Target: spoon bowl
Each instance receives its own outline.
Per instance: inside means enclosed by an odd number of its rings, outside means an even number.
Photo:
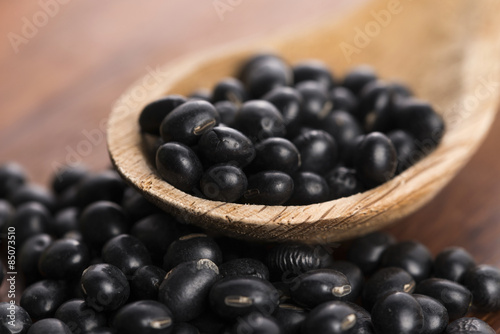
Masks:
[[[146,198],[179,219],[225,235],[243,239],[280,242],[327,243],[347,239],[368,233],[397,221],[418,209],[433,198],[469,160],[485,136],[495,116],[499,100],[500,23],[496,17],[500,9],[498,0],[420,0],[416,1],[372,1],[339,20],[301,29],[259,41],[242,43],[205,52],[170,63],[165,67],[165,78],[155,89],[144,89],[145,79],[141,79],[125,93],[124,97],[137,93],[138,87],[147,92],[139,104],[130,105],[120,104],[113,109],[108,122],[108,147],[112,163],[123,178],[141,192]],[[263,50],[275,52],[292,64],[311,58],[322,60],[338,75],[342,75],[355,65],[366,63],[374,67],[381,78],[403,81],[412,89],[417,97],[429,101],[442,116],[446,124],[446,132],[439,146],[426,157],[396,177],[376,188],[345,198],[306,206],[273,206],[226,203],[198,198],[175,188],[161,178],[148,158],[138,124],[139,115],[145,105],[167,94],[188,94],[201,87],[211,87],[222,78],[234,75],[239,65],[248,57]]]

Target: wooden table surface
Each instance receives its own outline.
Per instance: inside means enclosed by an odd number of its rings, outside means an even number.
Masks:
[[[122,91],[136,79],[154,70],[169,60],[216,45],[242,38],[257,38],[293,25],[332,17],[361,0],[266,1],[222,0],[207,1],[181,0],[139,2],[135,1],[87,1],[48,0],[44,1],[0,1],[0,135],[0,162],[14,160],[24,164],[35,182],[46,184],[54,170],[62,165],[79,160],[96,170],[109,166],[102,127],[112,106]],[[428,205],[402,222],[388,229],[400,239],[415,239],[425,244],[435,254],[445,246],[460,245],[469,250],[479,262],[500,266],[500,158],[497,145],[500,141],[500,120],[497,119],[485,141],[470,162],[444,190]],[[485,319],[500,333],[500,313],[479,316]],[[82,142],[92,142],[90,147]]]

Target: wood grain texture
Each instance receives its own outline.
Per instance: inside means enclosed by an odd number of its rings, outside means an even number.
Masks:
[[[61,7],[59,13],[27,44],[21,46],[19,53],[15,54],[6,36],[10,32],[20,33],[23,17],[30,17],[40,9],[37,1],[0,1],[0,71],[0,161],[15,160],[25,165],[33,181],[46,184],[54,170],[54,164],[64,164],[68,158],[68,148],[76,149],[79,144],[87,140],[82,131],[100,129],[99,123],[106,119],[118,96],[138,78],[147,74],[147,67],[155,68],[165,62],[227,42],[250,37],[257,38],[306,22],[343,15],[341,8],[356,1],[324,0],[299,1],[279,0],[270,1],[260,0],[245,1],[220,21],[210,1],[175,0],[160,2],[107,1],[103,2],[72,1]],[[497,116],[487,137],[469,163],[430,203],[387,230],[401,240],[415,239],[427,245],[435,255],[444,247],[455,245],[463,246],[475,256],[478,262],[500,266],[500,157],[497,152],[500,139],[500,120]],[[102,140],[91,147],[91,152],[80,158],[93,169],[98,170],[109,165],[105,144]],[[474,84],[498,93],[500,82],[488,81],[488,77],[475,77]],[[500,334],[500,313],[481,315]],[[432,24],[420,24],[413,29],[432,31]],[[6,284],[0,287],[0,301],[6,301]],[[394,72],[409,59],[398,59],[394,64]],[[334,68],[351,66],[344,59],[340,59]],[[361,63],[362,52],[352,56],[353,63]],[[381,58],[398,47],[392,45],[388,52],[378,49]],[[21,279],[18,278],[17,299],[21,293]],[[385,30],[377,38],[385,38]],[[413,56],[410,61],[416,62],[417,57]],[[351,26],[351,39],[355,33]],[[420,77],[418,66],[416,80]],[[408,1],[401,1],[404,7]]]
[[[490,68],[500,53],[500,31],[494,23],[494,11],[500,6],[491,0],[478,3],[473,0],[443,1],[438,4],[431,0],[421,0],[400,7],[391,14],[385,1],[373,1],[342,20],[312,28],[306,27],[251,44],[245,43],[206,52],[171,63],[164,68],[169,75],[148,93],[141,104],[132,105],[117,105],[111,114],[108,129],[108,144],[112,161],[121,175],[153,202],[182,220],[235,237],[265,241],[295,241],[311,243],[327,243],[352,238],[383,227],[413,212],[429,201],[465,164],[481,142],[493,120],[499,101],[499,93],[489,94],[467,109],[452,110],[452,106],[465,104],[477,89],[476,77],[489,78],[494,81],[500,81],[500,70]],[[311,58],[320,59],[338,72],[345,72],[349,67],[337,65],[347,58],[338,46],[352,38],[352,27],[365,27],[375,21],[372,13],[387,13],[386,26],[378,25],[382,37],[373,34],[372,41],[360,53],[359,62],[369,62],[375,66],[382,77],[390,79],[397,77],[410,85],[420,97],[436,105],[446,124],[446,133],[439,147],[426,158],[382,186],[347,198],[305,206],[278,206],[246,205],[205,200],[182,192],[161,179],[145,156],[137,120],[144,105],[166,94],[188,94],[200,87],[212,87],[220,78],[232,75],[244,59],[253,53],[268,49],[276,52],[292,63]],[[144,88],[145,79],[140,79],[123,96],[132,96]],[[413,28],[422,24],[423,17],[432,30]],[[401,46],[388,54],[392,45]]]

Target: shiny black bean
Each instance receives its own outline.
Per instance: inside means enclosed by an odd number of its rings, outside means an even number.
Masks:
[[[278,322],[281,326],[284,332],[288,334],[300,334],[303,323],[307,316],[308,312],[304,309],[299,307],[292,304],[280,304],[276,310],[273,315]]]
[[[395,243],[395,239],[391,235],[380,232],[373,232],[354,241],[349,249],[347,256],[347,260],[354,263],[362,270],[365,275],[371,275],[379,266],[381,255],[388,246]]]
[[[16,163],[12,162],[6,162],[0,166],[0,198],[8,198],[11,194],[13,192],[22,186],[26,182],[27,178],[26,172],[22,166]]]
[[[278,87],[266,94],[263,98],[265,100],[272,103],[278,110],[282,114],[286,128],[286,132],[288,137],[296,136],[300,125],[300,112],[302,105],[302,96],[297,90],[291,87]]]
[[[422,308],[415,298],[411,295],[403,292],[394,292],[381,298],[374,306],[372,312],[372,321],[377,333],[392,334],[421,334],[424,327],[424,314]]]
[[[252,140],[252,142],[257,142],[270,137],[282,137],[286,134],[285,122],[283,116],[274,105],[267,101],[261,100],[255,100],[244,103],[238,112],[235,119],[234,127]]]
[[[103,327],[107,325],[107,318],[105,314],[100,312],[97,312],[93,309],[87,306],[84,300],[80,299],[73,299],[62,304],[57,310],[54,317],[65,323],[73,333],[86,333],[89,331],[99,327]]]
[[[364,137],[362,141],[358,144],[354,163],[355,165],[358,176],[365,186],[369,188],[375,187],[391,179],[395,174],[397,166],[397,156],[396,151],[391,141],[384,134],[377,132],[372,132]]]
[[[287,203],[287,205],[305,205],[324,202],[329,199],[329,186],[324,178],[317,174],[309,172],[300,172],[293,175],[294,190],[292,196]]]
[[[172,332],[170,333],[175,334],[200,334],[199,330],[194,326],[188,323],[176,323],[173,328]]]
[[[125,184],[117,174],[115,171],[105,171],[100,173],[92,174],[84,178],[75,186],[76,196],[76,202],[80,208],[84,208],[90,204],[99,201],[110,201],[116,203],[121,203],[125,189]]]
[[[169,271],[180,263],[203,259],[208,259],[217,265],[222,264],[222,253],[214,239],[204,234],[197,233],[186,235],[181,237],[170,245],[164,257],[163,265],[163,269]]]
[[[467,271],[463,277],[462,283],[470,290],[473,296],[473,302],[476,307],[486,312],[494,312],[500,310],[500,269],[487,265],[479,265]]]
[[[307,81],[315,81],[323,85],[327,89],[331,88],[334,84],[334,78],[329,68],[323,62],[315,60],[305,61],[293,66],[293,76],[295,85],[300,82]]]
[[[139,117],[139,124],[142,132],[143,132],[155,135],[160,135],[160,125],[165,117],[172,111],[177,107],[186,102],[186,98],[182,96],[178,95],[169,95],[162,98],[152,102],[145,106],[141,113]]]
[[[148,300],[144,301],[139,301],[131,303],[121,308],[115,315],[112,326],[121,334],[135,334],[139,333],[144,334],[169,334],[172,332],[174,319],[171,311],[164,305],[156,301]]]
[[[256,153],[253,143],[249,138],[239,131],[228,127],[216,127],[201,136],[198,147],[199,153],[212,164],[223,163],[233,164],[237,166],[243,167],[249,164],[254,158]]]
[[[66,301],[69,295],[68,286],[66,282],[53,280],[41,280],[27,287],[26,288],[21,295],[20,306],[27,311],[32,319],[35,320],[46,318],[53,316],[59,306]]]
[[[171,216],[164,213],[158,213],[160,214],[155,214],[142,219],[135,223],[131,230],[130,234],[139,239],[148,249],[154,259],[163,259],[163,257],[171,243],[178,238],[180,232],[177,227],[177,221]]]
[[[354,68],[347,73],[342,83],[342,86],[350,90],[354,95],[358,95],[361,92],[365,85],[377,79],[377,76],[373,68],[367,65],[362,65]]]
[[[146,265],[136,270],[134,274],[130,280],[130,285],[131,295],[134,299],[139,300],[157,300],[158,298],[159,285],[160,285],[166,275],[166,271],[156,266],[152,265]]]
[[[34,184],[25,184],[14,190],[8,198],[10,202],[13,206],[18,207],[25,203],[34,202],[40,203],[50,211],[54,212],[56,208],[56,199],[53,193],[44,187]]]
[[[356,319],[356,323],[352,331],[357,334],[375,334],[372,322],[370,313],[362,307],[352,302],[344,302],[355,311]]]
[[[300,135],[292,141],[299,151],[301,158],[301,163],[300,170],[312,172],[319,174],[323,174],[333,168],[337,161],[338,151],[337,144],[331,135],[324,131],[320,130],[313,130]]]
[[[171,142],[163,145],[158,149],[156,156],[156,168],[163,179],[175,187],[186,192],[190,192],[198,183],[202,175],[203,169],[202,165],[198,157],[192,149],[181,143]]]
[[[0,199],[0,232],[4,231],[4,229],[7,224],[13,215],[15,211],[14,207],[6,200]]]
[[[79,278],[84,270],[89,264],[90,260],[90,256],[88,248],[85,243],[72,239],[61,239],[53,242],[41,253],[38,264],[39,271],[44,276],[53,279],[70,279]]]
[[[302,107],[300,113],[300,118],[303,124],[315,127],[319,126],[327,115],[332,111],[332,105],[328,95],[328,88],[322,85],[321,83],[313,81],[304,81],[297,84],[295,88],[302,95]]]
[[[300,306],[301,306],[311,309],[322,303],[329,301],[338,300],[349,295],[352,290],[352,288],[346,276],[340,272],[332,269],[318,269],[306,272],[293,279],[290,283],[290,290],[292,299]]]
[[[224,263],[219,266],[219,269],[221,277],[231,277],[252,276],[260,278],[265,280],[269,280],[269,271],[266,265],[260,261],[256,259],[252,258],[238,258]]]
[[[256,155],[249,168],[253,172],[258,172],[268,170],[275,170],[290,174],[298,170],[301,164],[301,158],[298,150],[293,143],[284,138],[272,137],[273,138],[268,138],[256,144],[255,147]]]
[[[195,319],[204,313],[206,309],[206,304],[210,289],[219,277],[219,271],[217,265],[210,260],[206,259],[180,263],[167,274],[159,289],[159,301],[164,304],[172,311],[175,321],[181,322]]]
[[[164,119],[160,126],[160,130],[161,136],[165,142],[178,142],[187,145],[193,145],[197,143],[201,135],[209,131],[219,123],[220,119],[216,109],[213,105],[205,101],[189,101],[182,104],[169,113]]]
[[[159,214],[164,212],[151,202],[149,201],[134,189],[130,188],[126,190],[126,195],[123,200],[121,205],[126,214],[130,217],[130,222],[135,222],[148,216],[155,214]]]
[[[213,200],[225,202],[236,202],[243,195],[247,188],[248,182],[246,175],[240,168],[230,165],[222,165],[213,166],[207,169],[200,181],[200,188],[206,198]]]
[[[417,283],[429,277],[432,273],[433,261],[430,251],[421,243],[414,241],[404,241],[406,242],[401,242],[391,245],[385,249],[382,255],[380,263],[382,267],[399,267],[404,269],[414,278]]]
[[[446,329],[445,334],[496,334],[496,331],[492,328],[485,322],[477,318],[471,317],[467,317],[465,318],[461,318],[454,321],[449,324]]]
[[[332,104],[332,110],[341,110],[351,113],[349,114],[353,114],[356,112],[358,105],[358,101],[353,93],[348,89],[344,87],[340,86],[332,89],[329,93],[329,98]]]
[[[364,86],[362,90],[359,95],[359,106],[356,115],[361,124],[365,124],[367,115],[375,109],[377,101],[381,96],[389,91],[390,86],[388,82],[380,80],[373,80]]]
[[[120,206],[114,203],[106,201],[99,201],[86,207],[82,213],[79,222],[80,230],[85,241],[95,247],[99,249],[109,240],[116,236],[126,233],[129,228],[127,217]]]
[[[351,262],[345,261],[334,261],[330,266],[329,264],[328,269],[332,269],[342,273],[346,276],[348,280],[351,287],[351,291],[347,296],[341,297],[340,301],[348,301],[353,302],[357,300],[361,293],[363,288],[364,282],[364,277],[363,273],[359,267],[355,264]]]
[[[250,176],[248,180],[248,186],[243,196],[244,203],[270,205],[282,205],[292,196],[294,187],[292,178],[287,174],[277,171],[264,171]]]
[[[0,329],[1,333],[10,334],[26,334],[28,330],[32,323],[30,316],[23,308],[16,304],[13,304],[9,302],[0,302]],[[11,316],[14,314],[15,318]]]
[[[437,146],[441,140],[444,133],[445,127],[444,121],[440,115],[436,113],[432,106],[426,102],[413,99],[408,99],[406,102],[401,104],[401,107],[397,114],[396,121],[398,127],[409,132],[417,141],[417,148],[426,155]]]
[[[28,284],[38,280],[42,277],[38,269],[38,265],[39,259],[44,250],[54,241],[51,236],[47,234],[38,234],[31,237],[24,243],[20,249],[19,254],[19,263],[21,270],[25,276]]]
[[[249,333],[270,334],[280,334],[284,333],[281,327],[275,318],[261,313],[255,312],[237,319],[237,320],[233,327],[226,333],[231,334]]]
[[[200,333],[205,334],[222,334],[220,333],[228,334],[223,332],[227,327],[226,319],[220,317],[212,311],[208,310],[195,319],[191,320],[189,323],[198,329]]]
[[[211,97],[211,92],[207,89],[202,88],[194,91],[190,94],[188,96],[188,100],[191,101],[201,101],[210,102],[212,98]]]
[[[20,246],[29,238],[38,234],[49,232],[49,229],[53,218],[47,208],[41,204],[36,202],[30,202],[22,205],[18,208],[4,228],[4,233],[7,227],[14,227],[16,231],[16,244]]]
[[[217,83],[213,90],[212,97],[212,104],[221,101],[229,101],[237,105],[241,104],[248,99],[247,93],[242,83],[238,79],[232,78],[225,78]]]
[[[334,199],[351,196],[364,190],[359,180],[358,181],[356,170],[340,166],[334,168],[325,175],[325,180],[329,188],[329,199]]]
[[[27,334],[44,334],[48,333],[55,334],[72,334],[72,332],[68,326],[61,321],[57,319],[53,318],[47,318],[38,321],[33,324],[28,330]]]
[[[213,104],[216,109],[220,117],[220,123],[228,126],[232,126],[234,122],[239,106],[238,106],[232,102],[228,101],[220,101]]]
[[[433,298],[424,295],[414,294],[413,296],[421,306],[423,312],[424,322],[422,330],[420,334],[438,334],[443,333],[448,324],[449,318],[448,313],[445,307],[440,302]]]
[[[86,333],[84,334],[117,334],[115,330],[107,327],[100,327],[93,329],[89,331]]]
[[[266,280],[257,277],[249,276],[244,277],[227,277],[220,280],[213,285],[210,291],[209,299],[212,310],[222,317],[227,318],[234,318],[243,316],[255,312],[259,312],[267,314],[272,314],[277,307],[279,302],[279,298],[278,293],[274,286]]]
[[[340,151],[347,145],[351,143],[359,136],[363,134],[363,132],[358,122],[349,112],[342,110],[335,110],[328,115],[322,120],[321,125],[321,129],[325,131],[331,135],[339,146]]]
[[[54,192],[59,195],[69,188],[75,185],[85,177],[89,175],[89,172],[85,166],[76,164],[78,165],[71,165],[65,166],[57,171],[54,175],[51,182],[51,187]]]
[[[293,74],[291,70],[285,62],[276,56],[264,56],[262,57],[255,57],[246,63],[242,71],[241,78],[245,85],[251,98],[259,98],[275,88],[289,85],[291,83]]]
[[[450,320],[454,320],[466,315],[472,303],[472,294],[467,288],[454,282],[443,279],[435,278],[431,278],[423,281],[418,284],[415,293],[425,295],[434,298],[443,304],[447,309]]]
[[[112,311],[118,309],[126,303],[129,297],[130,291],[130,287],[126,277],[117,267],[109,264],[98,264],[89,266],[83,273],[80,281],[80,285],[86,304],[97,312],[106,311]]]
[[[421,154],[417,149],[416,145],[415,140],[409,133],[402,130],[396,130],[386,134],[393,144],[396,151],[398,163],[397,164],[396,175],[402,172],[420,160]]]
[[[400,292],[411,293],[415,290],[416,284],[412,276],[403,269],[395,267],[390,267],[381,269],[371,276],[366,282],[362,293],[363,305],[367,310],[371,310],[376,302],[385,295],[392,292]]]
[[[461,247],[451,247],[443,250],[436,257],[434,263],[434,276],[438,278],[442,278],[460,283],[466,271],[473,268],[476,264],[476,263],[471,254]]]
[[[364,119],[363,127],[368,132],[379,132],[386,133],[396,128],[397,127],[395,114],[396,115],[399,109],[400,102],[402,98],[391,88],[388,88],[387,91],[381,93],[377,98],[372,110],[368,111]]]
[[[309,313],[304,322],[302,330],[302,334],[316,334],[320,333],[331,334],[355,334],[354,329],[357,320],[355,311],[345,303],[337,301],[331,301],[320,305],[315,308]]]
[[[124,273],[127,277],[131,277],[137,269],[146,265],[152,264],[152,260],[148,251],[144,244],[138,239],[130,235],[122,234],[111,239],[103,246],[101,255],[104,262],[114,265]]]
[[[52,221],[49,229],[52,234],[58,237],[62,237],[65,234],[70,231],[77,230],[78,228],[78,218],[80,211],[77,207],[67,207],[57,212]]]
[[[333,259],[328,249],[323,247],[320,245],[315,246],[298,244],[282,244],[274,247],[270,250],[266,258],[266,263],[273,278],[280,281],[288,282],[295,277],[303,273],[316,269],[326,268],[333,263]]]

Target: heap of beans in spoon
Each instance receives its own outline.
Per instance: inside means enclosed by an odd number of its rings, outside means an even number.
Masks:
[[[486,312],[500,311],[500,269],[487,265],[478,265],[471,254],[459,247],[446,248],[434,257],[424,245],[416,241],[397,241],[388,234],[377,232],[342,245],[262,244],[209,235],[195,226],[183,224],[161,211],[127,185],[112,171],[92,173],[81,167],[66,168],[55,175],[51,190],[28,183],[23,169],[17,164],[10,163],[0,166],[0,228],[2,232],[2,258],[12,254],[14,259],[0,264],[0,283],[3,291],[10,291],[0,301],[0,333],[5,334],[288,334],[454,334],[459,333],[496,334],[485,321],[467,316],[471,310]]]
[[[215,85],[211,94],[197,93],[188,98],[178,95],[170,95],[151,103],[144,108],[139,119],[140,129],[151,144],[157,170],[163,179],[179,189],[203,198],[227,202],[273,205],[306,205],[348,196],[378,186],[400,173],[430,152],[440,143],[444,129],[444,122],[429,103],[414,98],[411,91],[403,84],[380,80],[369,66],[361,66],[349,71],[342,80],[335,78],[327,66],[319,61],[306,61],[291,67],[277,55],[263,54],[248,59],[241,67],[235,78],[224,78]]]

